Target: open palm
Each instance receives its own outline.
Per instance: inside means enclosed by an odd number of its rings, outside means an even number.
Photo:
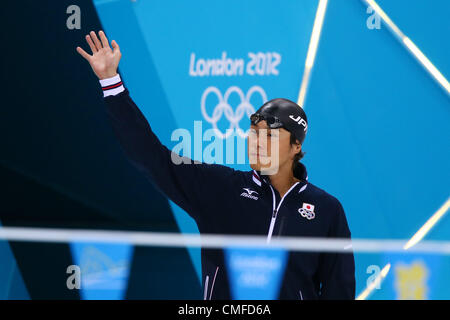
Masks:
[[[103,31],[99,30],[100,41],[95,32],[91,31],[89,35],[86,35],[86,40],[92,52],[92,56],[80,47],[76,48],[78,53],[86,59],[89,63],[94,72],[99,79],[104,79],[112,77],[116,75],[119,62],[121,58],[120,48],[114,39],[111,43],[112,49],[109,45],[108,40]]]

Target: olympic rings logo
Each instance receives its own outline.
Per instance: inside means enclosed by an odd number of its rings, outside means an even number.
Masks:
[[[314,219],[315,215],[314,211],[308,210],[304,208],[299,208],[298,211],[301,215],[303,217],[307,218],[309,220]]]
[[[268,100],[265,92],[260,86],[252,86],[245,96],[243,92],[239,87],[235,86],[228,88],[223,96],[222,95],[219,89],[213,86],[209,86],[204,92],[201,98],[201,108],[202,114],[205,120],[212,124],[214,130],[219,138],[224,139],[228,138],[232,133],[234,128],[241,138],[246,138],[249,131],[245,132],[239,127],[239,123],[245,115],[249,118],[255,111],[255,107],[249,102],[253,94],[259,94],[262,99],[262,104]],[[218,102],[213,111],[212,116],[209,116],[206,110],[206,100],[209,94],[214,94],[218,97]],[[230,125],[225,134],[217,127],[217,123],[221,119],[224,114],[226,118],[229,121]],[[236,93],[240,97],[240,102],[235,111],[227,101],[232,93]]]

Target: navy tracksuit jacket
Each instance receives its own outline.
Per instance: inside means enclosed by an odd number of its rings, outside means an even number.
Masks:
[[[150,181],[169,198],[188,213],[197,223],[200,233],[211,234],[254,235],[267,235],[268,238],[282,236],[350,238],[350,233],[343,208],[337,199],[309,182],[307,178],[306,168],[302,164],[294,173],[301,181],[292,187],[281,200],[279,193],[271,185],[269,180],[256,171],[239,171],[226,166],[215,164],[174,164],[171,158],[173,153],[161,143],[121,82],[119,75],[115,77],[101,81],[105,98],[106,111],[115,134],[128,158]],[[348,253],[290,252],[279,294],[279,299],[355,299],[354,255],[350,249]],[[201,249],[203,295],[205,299],[231,299],[229,284],[223,251],[219,249]]]

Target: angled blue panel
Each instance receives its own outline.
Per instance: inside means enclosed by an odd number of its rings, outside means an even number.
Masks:
[[[450,76],[450,64],[448,59],[450,52],[450,41],[446,41],[450,32],[450,25],[448,22],[450,12],[448,0],[433,0],[432,2],[403,0],[392,1],[386,0],[378,0],[377,2],[402,31],[407,36],[416,44],[448,80]]]
[[[0,241],[0,300],[15,299],[23,300],[27,300],[30,298],[14,256],[7,241]],[[0,221],[0,229],[2,225]]]

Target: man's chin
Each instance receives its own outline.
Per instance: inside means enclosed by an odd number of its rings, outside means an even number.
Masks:
[[[250,167],[254,170],[259,171],[263,170],[267,167],[270,167],[267,165],[260,164],[262,163],[258,161],[259,162],[254,163],[250,163]]]
[[[277,173],[278,172],[278,168],[277,167],[273,167],[270,165],[262,165],[258,162],[259,163],[250,164],[251,169],[252,169],[259,172],[263,175],[272,175]]]

